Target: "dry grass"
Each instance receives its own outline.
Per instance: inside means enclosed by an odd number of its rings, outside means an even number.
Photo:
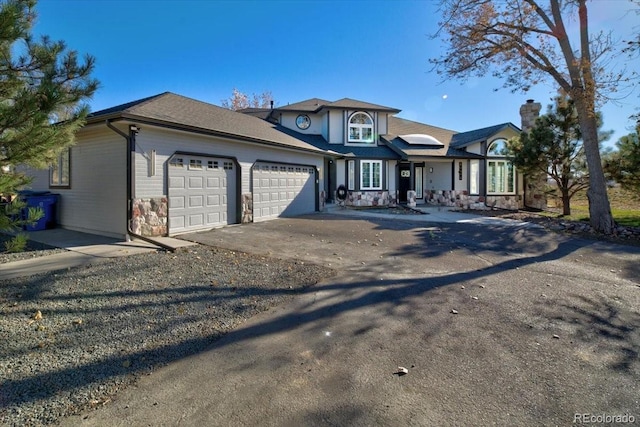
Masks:
[[[633,227],[640,227],[640,196],[630,191],[617,187],[608,189],[608,193],[611,205],[612,213],[616,222],[621,225]],[[571,201],[571,215],[563,219],[578,221],[588,221],[589,217],[588,200],[587,201],[586,191],[581,191],[574,196]],[[553,197],[549,197],[549,214],[557,216],[561,215],[561,201]]]

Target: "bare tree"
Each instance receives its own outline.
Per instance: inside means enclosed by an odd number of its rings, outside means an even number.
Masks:
[[[593,228],[605,234],[611,234],[615,225],[612,215],[599,151],[597,105],[608,100],[628,82],[630,88],[637,78],[637,73],[613,69],[611,59],[620,52],[610,33],[600,32],[591,36],[588,17],[587,0],[549,0],[543,5],[543,0],[441,0],[442,21],[436,36],[440,36],[448,46],[442,56],[431,61],[437,71],[448,77],[463,79],[476,75],[485,76],[490,70],[494,76],[504,79],[504,87],[525,91],[550,78],[574,101],[579,121],[590,178],[590,185],[587,195],[589,200],[590,222]],[[578,24],[575,40],[571,39],[566,25],[573,18]]]
[[[221,106],[235,111],[247,108],[269,108],[273,99],[272,93],[270,91],[266,91],[258,95],[254,93],[250,96],[240,91],[234,87],[231,97],[221,101]]]

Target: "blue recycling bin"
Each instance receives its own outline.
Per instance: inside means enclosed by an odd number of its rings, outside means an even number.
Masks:
[[[56,214],[59,195],[46,192],[25,192],[20,194],[20,197],[24,199],[26,205],[22,213],[23,219],[28,219],[28,208],[40,208],[43,212],[43,217],[33,224],[23,225],[23,229],[29,231],[39,231],[47,229],[55,228],[57,221]]]

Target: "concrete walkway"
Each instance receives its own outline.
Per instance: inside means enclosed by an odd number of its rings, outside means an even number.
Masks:
[[[111,258],[153,252],[160,250],[161,246],[140,240],[125,241],[107,237],[59,228],[54,229],[30,232],[28,237],[34,241],[54,247],[66,249],[68,251],[51,255],[7,263],[0,265],[0,280],[4,280],[75,267],[97,262]],[[176,249],[194,245],[194,243],[172,238],[162,237],[161,241],[162,245],[172,247]]]
[[[444,207],[418,206],[414,209],[420,211],[425,215],[397,214],[389,214],[381,212],[377,210],[368,211],[366,208],[362,209],[347,208],[334,205],[327,205],[324,213],[360,217],[364,218],[371,217],[381,217],[385,218],[420,222],[443,223],[452,223],[490,225],[498,225],[518,227],[531,227],[535,228],[539,227],[538,225],[518,220],[491,217],[475,214],[471,211],[465,212],[460,212],[454,208]]]

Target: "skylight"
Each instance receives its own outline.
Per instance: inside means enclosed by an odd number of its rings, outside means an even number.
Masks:
[[[400,137],[409,144],[414,145],[418,145],[439,146],[443,148],[444,144],[435,138],[429,135],[423,134],[410,134],[406,135],[400,135]]]

